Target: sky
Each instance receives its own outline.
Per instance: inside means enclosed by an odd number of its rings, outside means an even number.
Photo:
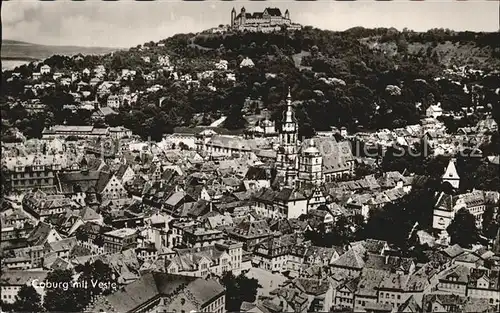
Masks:
[[[179,33],[197,32],[222,24],[229,24],[231,8],[235,7],[238,13],[243,5],[247,12],[263,11],[265,7],[279,7],[283,12],[288,9],[293,22],[331,30],[344,30],[356,26],[371,27],[394,27],[401,30],[406,27],[416,31],[425,31],[431,28],[447,28],[455,30],[486,31],[499,31],[499,1],[475,0],[462,1],[448,0],[430,0],[420,1],[398,0],[390,2],[377,2],[373,0],[348,1],[344,2],[323,0],[312,2],[283,0],[279,1],[231,1],[209,0],[201,2],[184,2],[177,0],[157,0],[153,2],[138,2],[131,0],[122,0],[114,2],[105,2],[98,0],[90,0],[74,2],[67,0],[44,2],[36,0],[11,0],[2,4],[2,18],[3,38],[50,45],[69,45],[125,48],[153,40],[157,41]]]

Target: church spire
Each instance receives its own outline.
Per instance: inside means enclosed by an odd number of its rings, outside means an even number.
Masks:
[[[443,174],[442,179],[443,183],[447,182],[451,184],[453,188],[459,188],[460,182],[460,177],[457,170],[455,164],[456,160],[455,158],[451,158],[446,169],[445,168],[445,173]]]
[[[286,110],[284,119],[284,123],[294,123],[295,121],[294,114],[292,106],[292,102],[290,88],[289,86],[288,90],[288,94],[286,100],[287,109]]]
[[[289,87],[286,102],[287,108],[283,115],[283,121],[281,126],[281,130],[279,134],[280,140],[280,148],[278,149],[277,160],[277,164],[278,174],[285,177],[285,181],[288,186],[292,186],[297,178],[298,144],[298,129],[292,105],[291,94],[290,88]]]

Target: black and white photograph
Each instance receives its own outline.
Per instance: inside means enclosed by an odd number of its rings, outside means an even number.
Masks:
[[[500,134],[500,1],[474,0],[243,1],[119,0],[56,1],[14,0],[1,2],[1,84],[0,313],[238,313],[310,313],[314,312],[363,313],[491,313],[500,311]]]

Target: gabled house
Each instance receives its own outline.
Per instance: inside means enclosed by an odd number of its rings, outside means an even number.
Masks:
[[[117,199],[126,198],[128,195],[128,193],[120,181],[115,174],[107,173],[102,171],[96,187],[98,193],[103,200]]]
[[[188,202],[193,202],[196,200],[183,190],[172,193],[168,198],[167,197],[162,206],[163,210],[164,209],[169,213],[175,215],[179,215],[180,212],[183,205]]]
[[[359,282],[359,276],[354,278],[349,278],[344,280],[336,289],[334,301],[334,306],[339,309],[353,309],[354,307],[355,294],[357,290],[357,286]]]
[[[49,224],[40,221],[29,235],[27,239],[27,243],[31,246],[43,245],[46,243],[52,243],[57,241],[62,240],[62,236]]]
[[[466,296],[467,292],[468,277],[470,272],[469,268],[461,265],[457,265],[450,268],[443,272],[440,276],[438,286],[437,284],[437,289],[443,291],[452,293],[458,295]]]
[[[131,167],[124,164],[121,164],[119,168],[115,174],[116,178],[119,180],[122,185],[126,185],[128,182],[133,180],[135,176],[135,173]]]
[[[246,221],[244,220],[232,228],[227,230],[228,237],[236,241],[242,242],[245,250],[252,250],[257,244],[266,239],[273,236],[273,233],[269,227],[268,223],[264,220]]]

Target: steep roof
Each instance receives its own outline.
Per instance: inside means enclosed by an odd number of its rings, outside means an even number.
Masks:
[[[417,313],[422,312],[422,309],[418,303],[413,296],[410,296],[404,303],[399,306],[398,311],[399,312]]]
[[[268,7],[270,8],[266,8],[264,12],[262,13],[266,12],[271,16],[279,17],[283,15],[282,14],[279,8],[272,8]]]
[[[37,245],[44,244],[49,234],[52,229],[50,225],[44,222],[39,222],[38,224],[28,237],[27,240],[30,244],[34,246]]]
[[[363,246],[355,246],[342,255],[336,260],[331,264],[335,267],[348,268],[361,269],[364,267],[365,263],[363,259],[363,256],[366,250]]]
[[[443,174],[442,178],[445,179],[460,179],[455,164],[455,162],[452,158],[449,162],[444,174]]]

